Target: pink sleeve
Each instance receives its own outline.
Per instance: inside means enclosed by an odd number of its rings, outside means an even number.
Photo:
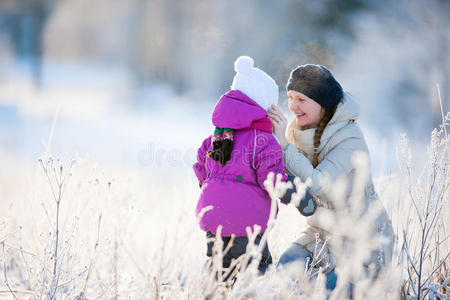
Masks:
[[[256,151],[257,153],[255,156],[254,165],[256,169],[257,181],[260,187],[265,190],[264,182],[270,172],[274,172],[274,179],[273,183],[275,186],[277,174],[282,174],[281,181],[286,182],[288,177],[285,172],[285,165],[283,161],[283,152],[281,147],[272,135],[264,134],[259,134],[257,137],[257,141],[256,143],[257,147]]]
[[[203,183],[206,178],[205,162],[206,158],[206,154],[210,147],[211,143],[211,136],[210,136],[204,140],[200,148],[198,149],[197,154],[197,161],[193,166],[194,171],[201,185],[203,185]]]

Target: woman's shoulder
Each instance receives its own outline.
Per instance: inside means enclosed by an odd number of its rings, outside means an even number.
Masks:
[[[344,148],[350,151],[363,151],[368,152],[367,145],[362,131],[359,125],[356,121],[349,121],[347,124],[338,130],[332,135],[324,146],[323,150],[326,150],[323,152],[327,153],[336,148]]]
[[[360,127],[356,120],[349,120],[346,124],[342,126],[338,129],[331,135],[330,136],[329,141],[335,143],[339,143],[345,140],[350,139],[364,140],[364,136]]]
[[[337,138],[345,139],[348,138],[364,139],[364,136],[360,126],[357,120],[349,120],[348,123],[339,130],[338,130],[334,136]]]

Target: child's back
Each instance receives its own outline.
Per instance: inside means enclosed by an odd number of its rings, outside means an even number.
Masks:
[[[272,134],[272,126],[265,110],[253,100],[239,90],[231,90],[220,99],[214,110],[212,120],[216,126],[234,129],[233,146],[231,158],[224,166],[207,156],[208,151],[212,150],[211,136],[205,139],[198,152],[198,161],[193,167],[202,187],[202,191],[196,209],[197,216],[205,207],[212,206],[211,210],[205,212],[200,221],[200,226],[203,230],[215,233],[218,226],[222,224],[222,235],[227,236],[246,236],[246,227],[256,224],[262,227],[261,232],[265,231],[270,212],[271,200],[264,186],[264,182],[269,172],[279,173],[283,174],[285,180],[282,149]]]
[[[267,115],[267,108],[278,101],[278,87],[272,78],[262,71],[253,67],[253,60],[248,57],[239,57],[235,63],[235,69],[237,73],[234,78],[231,90],[221,97],[214,109],[212,119],[215,129],[214,134],[206,139],[198,150],[197,161],[194,165],[194,170],[199,180],[202,189],[196,209],[196,213],[200,220],[200,226],[206,233],[207,239],[207,256],[213,256],[213,243],[210,239],[216,236],[218,227],[222,226],[223,250],[233,239],[233,243],[228,252],[222,256],[224,269],[230,267],[232,261],[245,253],[248,242],[246,227],[253,229],[255,224],[261,226],[261,232],[256,237],[254,243],[259,244],[262,239],[262,234],[266,230],[271,208],[271,199],[264,187],[264,181],[270,172],[283,174],[283,182],[287,177],[284,172],[283,155],[281,147],[272,134],[272,125]],[[258,268],[263,274],[268,266],[273,262],[267,244],[264,244]],[[232,239],[233,234],[236,238]]]

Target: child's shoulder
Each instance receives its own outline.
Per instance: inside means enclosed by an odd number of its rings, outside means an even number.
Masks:
[[[271,133],[265,132],[267,131],[256,130],[256,144],[261,150],[268,149],[274,150],[278,150],[282,151],[280,144],[277,138]]]
[[[200,147],[201,148],[205,148],[207,149],[211,144],[212,135],[211,135],[207,137],[203,140],[203,141]]]
[[[210,135],[204,139],[203,144],[210,142],[212,138],[212,135]]]

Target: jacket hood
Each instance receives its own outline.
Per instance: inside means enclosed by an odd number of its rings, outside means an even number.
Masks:
[[[257,103],[239,90],[230,90],[219,99],[214,108],[212,116],[212,122],[214,126],[225,128],[240,129],[245,128],[251,125],[253,121],[266,117],[267,117],[267,112]]]
[[[325,128],[320,141],[327,140],[339,130],[344,127],[350,122],[355,122],[359,118],[360,108],[358,103],[347,93],[345,93],[343,98],[341,102],[339,103],[333,116]]]
[[[346,93],[341,102],[336,109],[336,111],[332,118],[328,124],[331,124],[344,121],[344,122],[348,122],[350,120],[356,120],[358,119],[360,110],[359,105],[348,93]]]

